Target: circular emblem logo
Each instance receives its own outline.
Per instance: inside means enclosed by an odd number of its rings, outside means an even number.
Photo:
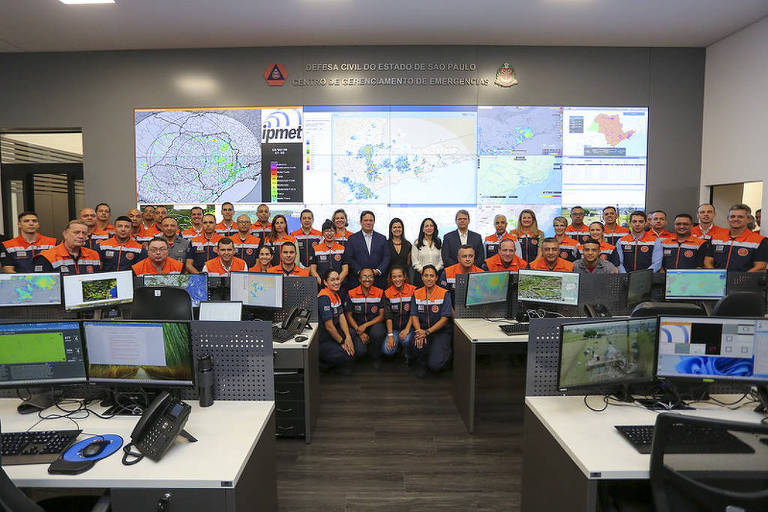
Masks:
[[[748,249],[744,248],[740,248],[737,252],[738,255],[743,257],[748,255],[749,253]]]
[[[439,306],[437,305],[433,305],[432,308],[432,312],[437,313],[439,312]]]
[[[607,260],[608,256],[609,255],[603,254],[601,254],[600,257],[601,259],[606,260]]]
[[[531,239],[531,244],[536,245],[538,244],[538,240],[536,239]]]
[[[335,253],[334,258],[336,261],[340,261],[342,257],[340,254],[336,254]]]
[[[404,311],[409,311],[410,309],[410,305],[411,304],[407,303],[403,306]]]
[[[563,251],[560,253],[560,257],[564,259],[567,258],[568,254],[566,251]]]
[[[134,259],[135,255],[132,253],[127,253],[126,255],[126,259],[130,260]]]
[[[684,252],[684,256],[687,258],[689,258],[693,257],[694,254],[692,250],[687,250]]]
[[[247,249],[246,250],[246,254],[251,255],[253,254],[253,249],[249,248]]]
[[[87,272],[90,273],[94,273],[94,269],[93,266],[89,265],[87,267]]]
[[[640,247],[640,251],[645,253],[649,251],[649,247],[645,245],[644,245]]]
[[[371,307],[371,311],[372,313],[376,313],[378,311],[378,307],[374,305],[374,306]]]

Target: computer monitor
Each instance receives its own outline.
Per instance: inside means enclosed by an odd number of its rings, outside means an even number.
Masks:
[[[202,273],[198,274],[145,274],[143,277],[143,285],[147,287],[170,287],[186,289],[192,300],[192,307],[199,307],[201,301],[208,301],[208,277],[207,273]]]
[[[468,274],[467,288],[465,302],[466,307],[480,306],[488,304],[503,303],[507,302],[507,297],[510,279],[510,275],[508,271],[499,271],[495,272],[480,272]]]
[[[560,362],[558,376],[558,389],[563,390],[598,388],[608,390],[612,388],[634,383],[652,382],[654,378],[654,366],[657,331],[656,318],[632,318],[632,319],[586,322],[562,325],[560,333]]]
[[[242,302],[222,301],[206,301],[200,303],[199,321],[240,321],[242,318]]]
[[[92,383],[103,383],[115,385],[128,385],[150,387],[176,387],[193,385],[193,365],[189,322],[124,322],[120,321],[98,322],[85,321],[83,327],[88,365],[88,380]]]
[[[0,387],[16,387],[79,383],[86,383],[86,369],[79,322],[63,321],[61,322],[37,322],[0,324]]]
[[[768,384],[768,318],[660,316],[658,320],[658,343],[657,374],[659,378],[694,380],[707,382],[714,381],[753,383],[760,385]]]
[[[273,309],[281,309],[283,305],[283,274],[260,273],[248,272],[232,272],[230,278],[230,300],[241,302],[245,306]]]
[[[651,299],[651,295],[653,282],[653,269],[643,269],[628,273],[627,295],[626,300],[627,306],[632,307]]]
[[[727,270],[695,269],[667,269],[666,274],[665,299],[670,300],[717,300],[726,295]]]
[[[0,307],[18,306],[61,305],[61,278],[59,272],[55,273],[0,274]]]
[[[518,301],[546,303],[574,306],[578,305],[579,293],[579,274],[562,272],[529,270],[520,269],[519,273],[518,290]]]
[[[133,274],[131,270],[125,271],[70,275],[63,276],[64,301],[66,311],[98,308],[133,302]]]

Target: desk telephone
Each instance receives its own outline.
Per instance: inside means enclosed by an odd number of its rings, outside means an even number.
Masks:
[[[303,331],[310,318],[311,314],[310,310],[302,307],[293,307],[290,311],[280,326],[273,326],[273,341],[282,342],[287,341]]]
[[[146,410],[131,433],[131,443],[123,448],[124,452],[123,463],[129,465],[136,463],[144,456],[156,461],[160,460],[168,450],[178,435],[181,435],[193,443],[196,439],[183,430],[191,411],[191,406],[163,391],[158,396]],[[138,457],[134,460],[127,461],[127,455]],[[131,451],[130,446],[135,446],[139,453]]]

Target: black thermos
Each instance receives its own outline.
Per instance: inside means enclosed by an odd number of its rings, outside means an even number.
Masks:
[[[208,355],[203,355],[198,358],[197,365],[197,383],[199,398],[199,403],[201,407],[207,407],[212,405],[214,400],[214,383],[215,379],[212,356]]]

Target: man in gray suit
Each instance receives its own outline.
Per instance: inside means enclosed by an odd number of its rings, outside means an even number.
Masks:
[[[463,245],[471,245],[475,251],[474,262],[476,266],[481,267],[485,258],[482,236],[478,233],[469,230],[468,227],[470,219],[469,212],[463,208],[457,211],[455,218],[457,229],[446,234],[443,239],[441,252],[444,268],[458,263],[458,250]]]

